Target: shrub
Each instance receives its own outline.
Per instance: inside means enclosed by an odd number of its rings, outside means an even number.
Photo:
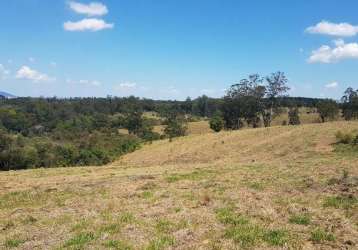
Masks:
[[[358,134],[356,137],[353,133],[345,133],[341,131],[338,131],[335,135],[338,143],[347,144],[351,144],[358,138]]]
[[[220,115],[221,114],[216,114],[210,119],[209,124],[210,124],[210,128],[216,132],[220,132],[223,129],[224,125],[224,121]]]
[[[300,124],[299,111],[297,107],[293,108],[290,108],[288,113],[289,119],[289,125],[298,125]]]

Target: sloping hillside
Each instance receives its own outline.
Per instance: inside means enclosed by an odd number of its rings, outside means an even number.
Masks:
[[[25,171],[0,173],[0,248],[39,249],[238,249],[244,248],[249,249],[355,249],[358,245],[358,189],[358,154],[353,151],[335,151],[335,133],[339,130],[358,130],[358,122],[337,122],[322,124],[252,129],[214,134],[194,135],[172,141],[161,141],[149,144],[106,167],[39,169]]]
[[[121,160],[113,164],[118,166],[125,165],[140,166],[140,167],[171,164],[182,164],[205,163],[219,164],[240,163],[249,163],[254,162],[267,164],[268,163],[280,163],[287,164],[287,161],[297,160],[301,161],[315,154],[323,154],[331,157],[333,148],[332,145],[335,141],[335,133],[339,130],[347,130],[358,129],[358,123],[354,122],[333,122],[324,124],[313,124],[301,126],[292,126],[263,128],[224,132],[216,134],[212,133],[190,136],[177,139],[171,143],[167,141],[159,141],[145,146],[141,149],[131,154],[124,156]]]

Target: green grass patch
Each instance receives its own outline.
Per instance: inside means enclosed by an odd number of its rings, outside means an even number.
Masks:
[[[103,244],[106,248],[110,249],[121,250],[131,250],[133,249],[130,245],[123,242],[124,241],[114,240],[110,240],[103,243]]]
[[[116,223],[114,223],[110,224],[102,225],[99,230],[101,232],[103,232],[111,234],[119,233],[121,230],[121,225]]]
[[[10,209],[15,207],[28,206],[33,206],[37,204],[40,204],[45,202],[48,196],[48,193],[30,191],[26,190],[27,191],[16,191],[8,193],[5,194],[0,196],[0,209]]]
[[[301,214],[299,215],[293,215],[289,218],[289,222],[293,224],[304,225],[309,225],[311,223],[311,219],[309,215],[305,214]]]
[[[141,198],[145,199],[149,199],[153,197],[154,197],[154,193],[150,191],[145,191],[141,193],[140,196]]]
[[[289,238],[288,232],[284,230],[279,229],[276,229],[272,230],[268,230],[264,232],[263,236],[263,240],[269,244],[269,245],[276,246],[283,246],[288,242]]]
[[[86,245],[95,239],[95,235],[91,232],[84,232],[86,233],[81,233],[76,235],[72,238],[67,241],[64,245],[64,247],[68,248],[77,249],[84,249]]]
[[[14,248],[18,247],[25,242],[24,240],[20,239],[6,239],[4,245],[5,247],[10,248]]]
[[[148,250],[160,250],[165,249],[169,247],[174,245],[175,243],[175,239],[173,236],[167,235],[165,235],[158,238],[159,239],[152,240],[149,244],[145,249]]]
[[[236,226],[229,227],[229,228],[225,230],[225,235],[226,237],[231,239],[236,243],[240,244],[242,247],[247,248],[256,245],[261,241],[263,233],[262,232],[261,228],[255,225],[251,225],[245,224],[244,225]]]
[[[337,144],[335,145],[334,146],[334,152],[342,156],[349,157],[357,157],[358,155],[358,145],[346,144]]]
[[[263,242],[269,245],[274,246],[283,246],[289,242],[289,235],[287,231],[279,229],[268,229],[253,223],[246,217],[242,215],[234,213],[233,208],[221,208],[216,211],[217,219],[223,224],[227,226],[225,233],[225,237],[232,239],[235,243],[239,244],[243,248],[250,248]]]
[[[135,217],[132,213],[126,212],[122,214],[121,214],[119,219],[121,223],[130,224],[134,223],[135,221]]]
[[[325,198],[323,205],[325,207],[331,207],[339,209],[350,209],[355,207],[358,203],[358,199],[354,197],[336,196],[334,197],[329,197]]]
[[[332,234],[327,232],[320,228],[317,228],[311,232],[311,235],[310,240],[316,243],[321,243],[327,241],[335,241],[335,236]]]
[[[222,223],[228,225],[239,225],[248,224],[249,222],[249,220],[243,216],[235,213],[232,208],[221,208],[216,211],[216,212],[218,220]]]

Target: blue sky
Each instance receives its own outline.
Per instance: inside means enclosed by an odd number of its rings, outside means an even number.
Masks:
[[[226,88],[252,73],[264,75],[280,70],[286,73],[290,81],[291,96],[323,97],[339,98],[348,86],[358,88],[358,76],[356,72],[358,64],[358,1],[354,0],[306,0],[298,1],[276,0],[194,0],[103,0],[99,1],[35,0],[1,0],[0,5],[0,89],[19,96],[125,96],[132,95],[160,99],[183,99],[188,96],[194,97],[204,94],[215,97],[222,96]]]

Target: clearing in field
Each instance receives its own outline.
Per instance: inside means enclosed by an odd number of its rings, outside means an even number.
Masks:
[[[358,245],[358,172],[357,153],[350,150],[340,150],[335,143],[335,132],[358,129],[358,122],[333,122],[333,123],[264,128],[229,132],[198,134],[176,139],[170,143],[165,140],[146,145],[136,152],[126,155],[113,164],[103,167],[90,167],[43,169],[0,173],[0,248],[34,249],[38,248],[61,249],[272,249],[280,248],[305,249],[355,249]]]

